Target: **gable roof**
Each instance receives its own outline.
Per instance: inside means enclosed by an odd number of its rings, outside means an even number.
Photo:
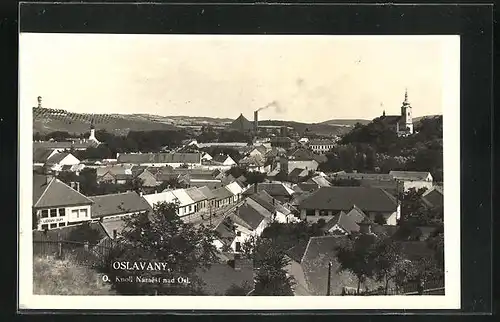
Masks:
[[[236,233],[235,232],[232,228],[233,223],[229,216],[225,218],[225,219],[220,221],[214,230],[218,233],[220,237],[220,241],[226,244],[230,245],[235,238],[236,237]]]
[[[300,168],[294,168],[289,174],[290,177],[297,176],[306,176],[308,173],[309,172],[304,169]],[[305,175],[304,173],[305,170]]]
[[[233,197],[233,194],[225,187],[220,187],[220,188],[213,190],[212,193],[216,196],[216,200],[222,200],[228,198]]]
[[[254,208],[246,204],[243,204],[238,208],[236,213],[236,217],[245,223],[253,230],[257,228],[265,218],[262,214],[261,214]],[[235,220],[235,222],[240,222],[236,220]]]
[[[319,185],[317,183],[313,182],[314,183],[308,182],[302,182],[304,183],[299,183],[294,187],[299,189],[298,193],[299,192],[313,192],[319,189]]]
[[[63,160],[70,155],[72,156],[72,154],[68,152],[63,152],[61,153],[57,153],[48,158],[46,162],[48,164],[57,164],[61,162]]]
[[[252,130],[253,128],[253,123],[252,123],[241,114],[240,115],[240,116],[232,122],[229,126],[229,128],[234,129],[241,131],[245,131]]]
[[[53,152],[53,150],[43,148],[39,148],[37,149],[33,149],[33,162],[36,163],[45,163],[49,157]]]
[[[283,184],[279,183],[267,183],[262,182],[257,184],[257,188],[257,192],[264,191],[265,191],[270,195],[274,197],[279,196],[284,196],[288,197],[292,195],[292,191],[291,193]],[[248,196],[249,195],[253,194],[255,191],[255,186],[256,184],[252,184],[248,189],[243,192],[243,194]]]
[[[354,221],[355,223],[359,223],[361,222],[367,217],[365,213],[355,205],[353,205],[353,206],[349,212],[347,212],[347,216],[351,217]]]
[[[345,212],[341,211],[340,212],[333,216],[326,224],[324,228],[324,230],[328,231],[334,227],[336,225],[337,225],[343,230],[347,233],[349,234],[353,232],[358,232],[360,228],[353,217],[349,216],[345,213]]]
[[[185,189],[185,191],[192,200],[196,202],[199,202],[207,199],[207,197],[196,187],[193,187]]]
[[[196,202],[192,199],[190,197],[186,192],[185,189],[177,189],[171,191],[177,199],[179,202],[179,206],[182,207],[189,205],[191,205],[195,203]]]
[[[331,185],[329,181],[323,177],[321,176],[316,176],[310,179],[310,180],[315,183],[319,185],[321,187],[330,187]]]
[[[219,154],[213,157],[213,161],[221,163],[225,162],[229,156],[227,155],[221,154]]]
[[[432,207],[442,207],[444,203],[444,197],[443,192],[440,188],[436,187],[432,187],[434,188],[428,190],[422,195],[422,199],[427,206]]]
[[[170,191],[164,191],[160,193],[147,194],[143,195],[143,197],[153,209],[157,203],[163,202],[170,203],[177,203],[179,202],[175,195]]]
[[[348,211],[355,205],[364,211],[383,212],[392,212],[396,210],[397,206],[397,202],[394,197],[382,189],[377,188],[359,187],[322,187],[300,203],[299,207],[302,209],[307,209],[340,210]]]
[[[233,195],[238,195],[242,193],[243,191],[243,190],[239,184],[235,181],[225,186]]]
[[[398,180],[413,181],[423,181],[427,179],[429,177],[433,178],[432,177],[429,172],[406,171],[405,171],[390,171],[389,174],[393,177]]]
[[[91,218],[96,218],[129,213],[136,213],[151,210],[151,207],[145,199],[135,192],[123,192],[125,193],[109,194],[107,195],[93,196],[89,198],[93,201]]]
[[[204,195],[207,200],[211,200],[216,198],[216,197],[210,189],[210,188],[206,186],[203,186],[198,188],[198,191]]]
[[[81,205],[88,205],[92,204],[92,200],[91,200],[76,190],[67,185],[58,179],[52,178],[47,185],[46,176],[40,175],[33,174],[33,207],[38,208],[45,208],[62,206]]]

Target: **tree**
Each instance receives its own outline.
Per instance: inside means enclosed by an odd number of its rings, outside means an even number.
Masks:
[[[247,172],[245,176],[247,180],[246,183],[250,185],[260,183],[265,181],[266,175],[267,174],[256,171],[249,171],[251,172]]]
[[[84,242],[88,242],[90,246],[96,245],[103,237],[98,230],[90,226],[90,224],[86,222],[75,227],[70,233],[67,239],[71,241]]]
[[[287,272],[285,268],[289,263],[289,261],[285,255],[284,251],[277,249],[277,248],[270,239],[256,238],[253,242],[254,250],[248,253],[252,258],[257,269],[257,273],[254,294],[264,296],[293,296],[293,292],[294,280],[292,276],[288,276]]]
[[[246,296],[252,289],[250,285],[245,281],[242,285],[233,284],[226,290],[225,295],[226,296]]]
[[[405,259],[402,254],[400,244],[389,238],[378,240],[374,247],[374,276],[378,282],[384,282],[384,286],[385,294],[387,295],[390,282],[394,281],[402,269],[403,271],[407,261]]]
[[[423,203],[422,196],[426,189],[424,188],[417,190],[414,188],[412,188],[402,194],[401,199],[401,217],[402,221],[415,226],[420,226],[427,225],[431,222],[430,213]]]
[[[360,293],[361,284],[374,275],[375,266],[374,247],[375,241],[373,237],[366,235],[363,235],[347,240],[346,243],[337,247],[337,259],[340,265],[340,271],[349,271],[356,276],[358,281],[357,288],[357,294]]]
[[[108,258],[105,271],[109,276],[111,281],[115,281],[117,277],[126,277],[131,276],[130,272],[121,270],[115,270],[109,265],[113,262],[135,262],[139,261],[148,262],[164,263],[169,270],[157,271],[140,271],[140,277],[157,278],[161,281],[166,278],[175,280],[180,277],[189,278],[190,284],[177,284],[173,288],[170,284],[160,283],[125,283],[113,282],[114,287],[120,294],[137,295],[167,295],[171,294],[184,295],[197,295],[202,294],[203,283],[197,275],[197,271],[209,268],[211,264],[218,261],[216,247],[212,244],[216,237],[216,233],[203,225],[196,227],[191,224],[183,222],[176,214],[177,205],[170,203],[159,203],[154,206],[152,213],[143,215],[139,215],[124,219],[125,224],[119,244]]]

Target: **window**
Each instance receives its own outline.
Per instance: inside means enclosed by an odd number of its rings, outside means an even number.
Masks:
[[[72,217],[75,218],[79,218],[79,212],[77,208],[76,210],[72,210]]]
[[[235,250],[236,252],[240,252],[241,250],[241,244],[240,242],[236,242],[235,245]]]
[[[50,217],[57,217],[57,209],[50,209]]]
[[[42,230],[44,230],[48,229],[48,224],[43,224],[41,227]]]
[[[43,218],[47,218],[49,215],[49,211],[46,209],[45,209],[41,211],[41,217]]]
[[[59,210],[59,216],[64,217],[65,215],[65,208],[59,208],[58,212]]]
[[[328,211],[326,210],[320,210],[319,214],[321,215],[319,216],[327,216],[328,215]]]
[[[88,213],[87,209],[80,209],[81,217],[84,218],[88,217]]]
[[[237,236],[241,236],[241,232],[239,231],[237,231],[236,234]]]
[[[53,229],[53,228],[57,228],[57,224],[55,223],[51,224],[50,223],[50,228]]]
[[[59,227],[65,227],[66,225],[66,223],[62,222],[64,223],[59,223]]]

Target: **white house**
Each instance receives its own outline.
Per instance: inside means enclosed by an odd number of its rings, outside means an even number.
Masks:
[[[210,161],[214,158],[208,153],[204,152],[202,155],[201,159],[203,160],[201,161]]]
[[[159,203],[174,203],[178,204],[179,202],[175,196],[172,192],[173,191],[164,191],[160,193],[146,194],[144,194],[143,197],[150,206],[153,210],[155,206]]]
[[[246,204],[244,204],[237,209],[218,225],[215,231],[224,231],[223,240],[219,240],[214,243],[216,247],[221,249],[225,243],[234,253],[238,253],[242,252],[242,246],[251,236],[260,236],[270,221],[252,207]]]
[[[177,189],[171,191],[177,199],[179,202],[178,209],[178,213],[179,217],[187,216],[196,212],[196,206],[195,208],[196,203],[187,193],[184,189]]]
[[[393,177],[397,182],[398,191],[403,192],[407,191],[412,188],[418,190],[424,188],[428,190],[432,189],[433,185],[433,179],[432,175],[428,172],[404,171],[390,171],[389,175]]]
[[[394,196],[379,188],[363,187],[321,187],[299,203],[300,214],[300,218],[309,222],[316,222],[321,218],[327,221],[342,211],[346,212],[350,212],[355,205],[360,210],[371,220],[376,220],[380,215],[384,218],[387,225],[396,225],[400,217],[400,205]]]
[[[229,166],[229,167],[237,165],[237,164],[229,155],[219,154],[213,158],[213,161],[219,163],[224,166]]]
[[[321,154],[323,154],[329,151],[334,148],[335,144],[336,143],[332,140],[312,140],[308,142],[309,147],[315,152]]]
[[[54,154],[49,158],[48,158],[45,165],[51,169],[52,170],[57,171],[61,171],[63,167],[68,165],[72,166],[80,164],[80,160],[78,159],[70,153],[68,152],[64,152],[60,153],[56,153]]]
[[[50,176],[36,175],[33,176],[33,209],[34,229],[43,230],[55,229],[77,224],[91,220],[91,206],[93,201],[88,198],[75,189],[67,185],[58,179]]]
[[[233,202],[235,202],[239,201],[244,190],[236,181],[233,182],[225,186],[225,188],[231,192],[234,196]]]

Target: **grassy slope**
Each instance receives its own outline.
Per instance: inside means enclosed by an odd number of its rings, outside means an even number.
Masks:
[[[109,285],[102,282],[102,277],[94,270],[76,264],[67,260],[58,260],[51,258],[34,257],[33,266],[33,294],[44,295],[112,295],[116,294]]]

